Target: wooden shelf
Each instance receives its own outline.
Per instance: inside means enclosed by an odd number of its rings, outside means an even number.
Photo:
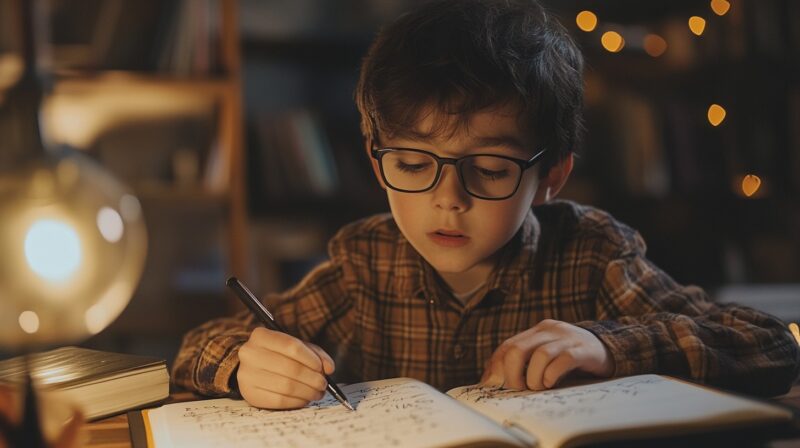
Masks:
[[[191,78],[134,72],[110,71],[100,72],[63,72],[56,75],[55,82],[57,91],[68,93],[80,91],[91,91],[95,92],[110,91],[120,91],[120,89],[155,89],[190,92],[194,94],[203,93],[218,95],[230,94],[231,90],[240,88],[237,80],[222,77],[218,78]]]

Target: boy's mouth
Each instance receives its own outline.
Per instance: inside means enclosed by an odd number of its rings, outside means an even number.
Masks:
[[[436,230],[436,231],[428,233],[428,236],[435,244],[446,247],[459,247],[468,243],[470,239],[469,237],[458,231],[441,229]]]

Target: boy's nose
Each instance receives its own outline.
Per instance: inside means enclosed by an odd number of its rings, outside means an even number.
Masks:
[[[469,207],[471,198],[461,185],[456,168],[452,166],[445,165],[442,170],[438,183],[434,186],[433,193],[434,206],[439,209],[456,211],[457,212],[465,212]]]

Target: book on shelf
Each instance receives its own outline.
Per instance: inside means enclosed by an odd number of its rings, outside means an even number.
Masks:
[[[343,391],[356,408],[355,412],[346,409],[329,395],[298,410],[271,411],[251,407],[244,400],[222,399],[177,403],[128,414],[134,447],[287,446],[345,447],[350,446],[459,446],[568,447],[588,443],[649,439],[712,431],[729,430],[784,424],[792,420],[793,413],[785,408],[659,375],[641,375],[538,392],[506,390],[475,385],[455,388],[445,394],[422,382],[407,377],[345,385]]]
[[[309,110],[302,109],[277,115],[266,115],[256,120],[255,131],[258,147],[256,157],[261,167],[258,177],[264,197],[271,198],[299,197],[310,196],[322,197],[334,194],[339,187],[339,177],[333,153],[324,130],[319,120]]]
[[[164,360],[152,357],[100,351],[71,346],[29,355],[30,376],[35,390],[45,392],[51,397],[77,405],[87,420],[93,420],[130,410],[159,403],[169,397],[169,374]],[[24,384],[27,364],[22,356],[0,361],[0,383],[15,385]]]

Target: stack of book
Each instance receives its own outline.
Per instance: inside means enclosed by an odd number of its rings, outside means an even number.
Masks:
[[[159,403],[169,396],[169,377],[164,359],[98,351],[75,347],[63,347],[56,350],[30,355],[27,368],[25,358],[19,357],[0,361],[0,383],[13,384],[23,384],[28,370],[36,390],[46,391],[63,400],[77,405],[87,420],[93,420],[130,410]]]

